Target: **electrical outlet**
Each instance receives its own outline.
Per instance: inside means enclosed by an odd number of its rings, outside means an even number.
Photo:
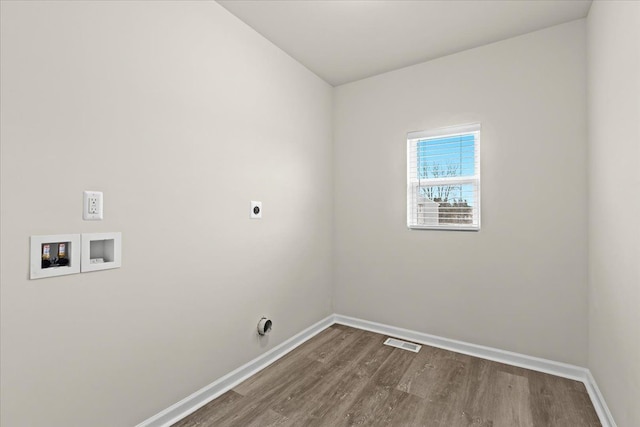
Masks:
[[[85,220],[103,220],[103,193],[95,191],[84,191],[83,218]]]
[[[262,217],[262,205],[260,201],[251,201],[250,204],[251,211],[250,212],[250,218],[253,219],[261,219]]]
[[[88,213],[91,214],[98,214],[98,197],[94,196],[89,196],[88,199]]]

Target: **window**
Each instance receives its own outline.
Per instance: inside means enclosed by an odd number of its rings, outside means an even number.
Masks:
[[[428,131],[412,132],[407,135],[407,219],[409,229],[480,230],[480,124],[472,124]]]

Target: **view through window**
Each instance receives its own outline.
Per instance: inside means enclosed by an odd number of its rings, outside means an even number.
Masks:
[[[427,131],[409,133],[407,138],[408,164],[408,224],[410,228],[478,230],[480,226],[480,163],[479,159],[480,125],[474,124]]]

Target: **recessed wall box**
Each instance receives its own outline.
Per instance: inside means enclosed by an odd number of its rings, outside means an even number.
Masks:
[[[30,237],[30,279],[35,279],[80,273],[80,234],[63,234],[61,235],[42,235]]]
[[[86,272],[109,269],[117,268],[121,267],[121,232],[113,232],[111,233],[83,233],[81,237],[82,241],[81,271]]]

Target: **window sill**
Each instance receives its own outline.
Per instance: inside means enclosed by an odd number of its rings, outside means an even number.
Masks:
[[[407,227],[411,230],[434,230],[457,231],[480,231],[480,226],[458,226],[450,225],[434,226],[430,225],[428,226],[412,225]]]

